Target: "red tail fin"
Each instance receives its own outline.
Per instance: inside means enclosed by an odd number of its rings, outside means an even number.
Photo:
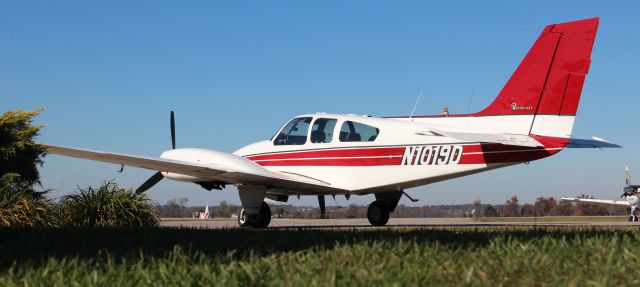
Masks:
[[[497,97],[488,107],[474,115],[528,115],[542,114],[553,115],[572,115],[576,114],[584,80],[590,66],[590,57],[598,26],[599,18],[593,18],[582,20],[552,25],[546,27]]]

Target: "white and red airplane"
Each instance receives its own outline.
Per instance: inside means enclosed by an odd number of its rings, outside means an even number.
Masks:
[[[623,188],[623,192],[620,198],[624,198],[624,200],[607,200],[603,199],[583,198],[575,198],[565,197],[561,198],[562,201],[582,203],[602,205],[609,206],[617,206],[624,207],[628,208],[628,220],[634,222],[638,221],[637,213],[640,202],[640,193],[638,190],[640,187],[640,185],[631,185],[631,177],[628,165],[625,170],[626,184]]]
[[[369,223],[378,226],[385,225],[403,194],[405,189],[544,158],[569,147],[620,147],[600,139],[582,140],[570,138],[584,81],[590,67],[590,57],[599,21],[598,17],[577,21],[547,26],[494,101],[482,111],[471,114],[447,114],[428,116],[377,117],[321,113],[300,115],[286,123],[272,138],[243,147],[231,154],[213,150],[194,148],[175,148],[175,125],[172,111],[171,118],[172,149],[154,158],[55,146],[48,146],[49,153],[144,168],[159,171],[136,190],[143,193],[164,177],[175,180],[196,183],[207,189],[220,189],[230,184],[237,185],[243,209],[239,217],[239,225],[260,228],[268,226],[271,212],[265,198],[286,202],[289,196],[316,195],[324,214],[324,195],[357,195],[374,194],[376,199],[368,208]]]

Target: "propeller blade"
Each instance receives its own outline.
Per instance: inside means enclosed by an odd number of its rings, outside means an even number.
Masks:
[[[625,171],[626,180],[626,184],[627,186],[631,185],[631,179],[630,170],[628,166],[626,166]]]
[[[176,147],[175,130],[175,126],[174,113],[175,112],[171,111],[170,118],[170,126],[171,132],[172,148],[175,149]]]
[[[140,194],[146,191],[163,179],[164,177],[161,172],[157,172],[141,185],[136,191],[137,194]]]

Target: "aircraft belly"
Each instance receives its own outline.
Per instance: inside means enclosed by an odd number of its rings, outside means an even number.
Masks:
[[[356,167],[338,166],[293,166],[279,167],[271,166],[267,168],[275,172],[282,172],[299,174],[304,175],[312,175],[316,179],[331,183],[332,187],[355,192],[372,190],[382,188],[387,190],[391,189],[395,190],[413,187],[458,177],[504,166],[511,164],[466,164],[464,165],[416,166],[360,166]]]
[[[409,188],[449,179],[486,170],[539,159],[556,153],[563,148],[526,147],[495,144],[481,144],[477,143],[457,144],[448,144],[399,146],[366,147],[295,151],[295,152],[262,154],[246,157],[271,171],[293,174],[328,183],[330,187],[353,193],[363,193],[380,190],[386,191]]]

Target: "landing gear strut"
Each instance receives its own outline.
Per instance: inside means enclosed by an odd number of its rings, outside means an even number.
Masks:
[[[238,217],[238,223],[240,227],[266,228],[269,224],[271,219],[271,211],[269,206],[267,203],[263,202],[260,208],[259,214],[254,215],[250,215],[245,212],[244,208],[240,210]]]
[[[321,213],[321,219],[325,219],[326,217],[325,210],[326,212],[325,205],[325,199],[324,195],[318,195],[317,198],[318,196],[319,205]]]
[[[637,210],[635,206],[632,206],[632,208],[630,210],[628,218],[628,221],[632,222],[636,222],[638,221],[638,217],[636,215],[636,210]]]

